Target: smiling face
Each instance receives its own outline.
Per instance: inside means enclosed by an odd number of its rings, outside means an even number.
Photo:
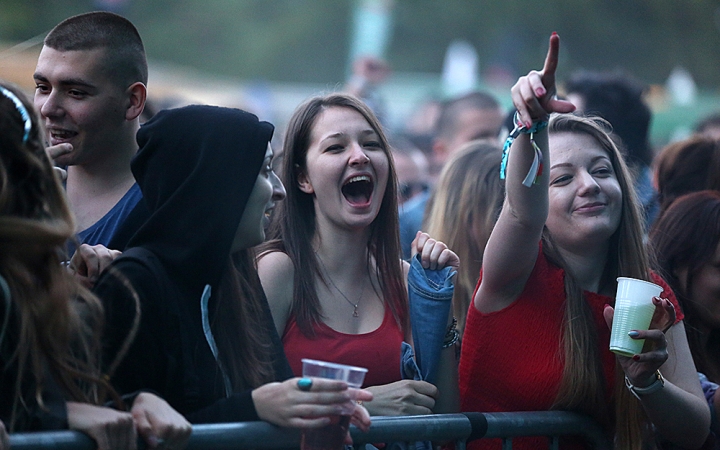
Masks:
[[[546,226],[560,247],[569,248],[580,248],[590,245],[604,245],[619,227],[622,211],[622,192],[613,166],[608,154],[593,137],[586,134],[566,132],[550,134],[549,143],[551,164],[549,194],[549,211]]]
[[[68,143],[73,144],[73,151],[56,159],[57,165],[70,165],[87,164],[102,157],[101,152],[111,146],[115,142],[124,142],[128,139],[119,137],[127,130],[126,113],[129,101],[124,91],[103,67],[106,50],[101,49],[70,51],[59,51],[49,47],[42,47],[34,76],[36,84],[34,103],[46,124],[49,145]]]
[[[248,199],[232,245],[232,252],[236,252],[245,248],[251,247],[261,243],[265,240],[265,229],[269,223],[269,217],[276,203],[285,198],[285,190],[283,185],[272,168],[273,151],[269,143],[268,145],[263,165],[258,175],[252,191]]]
[[[325,109],[318,115],[312,128],[304,169],[298,173],[298,182],[300,191],[313,195],[316,217],[319,222],[328,221],[344,227],[360,228],[369,226],[377,216],[387,187],[390,166],[388,152],[383,146],[380,138],[362,114],[351,108],[334,106]]]

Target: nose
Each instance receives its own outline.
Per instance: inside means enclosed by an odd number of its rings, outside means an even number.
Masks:
[[[580,186],[579,195],[594,195],[600,192],[600,187],[596,180],[589,172],[585,171],[581,171],[577,176],[579,180]]]
[[[285,199],[286,195],[286,191],[284,186],[282,182],[274,171],[272,173],[272,185],[273,189],[272,196],[272,200],[277,202]]]
[[[48,94],[36,94],[34,103],[35,103],[36,108],[44,118],[57,117],[61,115],[63,111],[56,93],[54,90]]]
[[[365,152],[361,145],[357,143],[353,143],[351,147],[351,153],[349,163],[352,166],[357,166],[364,165],[369,163],[370,159]]]

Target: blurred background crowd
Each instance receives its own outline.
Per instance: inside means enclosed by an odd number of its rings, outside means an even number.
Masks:
[[[547,36],[554,30],[564,37],[564,52],[561,58],[559,82],[578,70],[621,71],[638,79],[653,113],[650,131],[651,144],[656,148],[689,135],[695,123],[714,110],[718,99],[720,53],[711,50],[720,46],[720,5],[708,0],[607,1],[603,0],[534,2],[522,0],[500,2],[408,0],[160,0],[149,2],[126,0],[3,0],[0,4],[0,77],[33,91],[32,75],[44,35],[59,21],[73,14],[100,9],[118,12],[135,23],[144,40],[150,66],[149,93],[151,107],[158,108],[196,102],[242,107],[282,127],[296,105],[312,94],[337,90],[345,85],[377,84],[373,93],[383,110],[378,112],[387,128],[420,134],[431,131],[437,102],[478,88],[491,93],[509,110],[509,86],[545,54]],[[358,58],[372,57],[379,65],[366,64],[358,75]],[[522,30],[512,24],[526,23]]]

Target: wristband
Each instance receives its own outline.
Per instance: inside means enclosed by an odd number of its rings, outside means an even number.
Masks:
[[[457,329],[457,319],[453,318],[451,323],[448,328],[444,337],[442,348],[447,348],[452,346],[459,341],[459,333]]]
[[[513,120],[515,127],[510,133],[504,144],[503,148],[500,172],[500,179],[506,179],[507,162],[510,148],[512,143],[520,134],[530,134],[530,141],[535,154],[531,167],[522,183],[524,186],[529,187],[536,183],[538,178],[542,175],[543,169],[543,157],[541,151],[535,142],[534,138],[534,134],[548,127],[548,120],[541,120],[533,123],[530,128],[525,127],[520,121],[518,112],[516,110]]]

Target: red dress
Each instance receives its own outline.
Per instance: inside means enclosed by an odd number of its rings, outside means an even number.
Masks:
[[[363,387],[382,385],[401,380],[401,346],[404,336],[390,310],[386,307],[383,322],[376,330],[362,334],[347,334],[336,331],[322,323],[315,328],[316,338],[309,338],[300,331],[294,316],[289,319],[282,337],[285,353],[295,376],[302,376],[302,358],[314,359],[368,368]]]
[[[478,312],[471,302],[464,334],[459,367],[459,383],[462,411],[490,412],[535,411],[549,410],[558,392],[563,370],[562,350],[560,346],[565,305],[564,270],[549,263],[541,250],[533,271],[518,299],[502,310],[486,314]],[[585,291],[585,297],[592,310],[598,335],[607,395],[611,397],[615,367],[615,355],[609,351],[610,332],[603,317],[604,305],[614,303],[612,298]],[[513,449],[526,449],[547,448],[547,438],[513,438]],[[678,323],[684,316],[672,291],[660,277],[653,274],[653,281],[664,288],[662,296],[674,303]],[[469,443],[468,449],[500,449],[500,439],[483,439]]]

